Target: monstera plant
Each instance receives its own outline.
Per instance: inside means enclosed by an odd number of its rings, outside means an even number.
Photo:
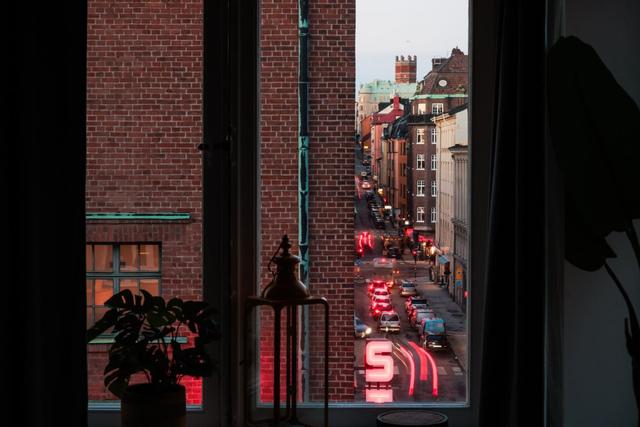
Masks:
[[[606,260],[617,256],[605,239],[612,231],[625,233],[633,249],[637,265],[640,269],[640,246],[633,221],[640,217],[640,192],[637,187],[640,182],[640,109],[616,81],[592,47],[573,37],[559,39],[550,50],[548,58],[548,95],[549,125],[552,143],[564,182],[565,194],[565,257],[571,263],[582,270],[593,271],[604,268],[621,294],[628,311],[628,317],[623,321],[627,349],[632,361],[632,379],[637,406],[640,411],[640,327],[634,307],[623,285]]]
[[[184,376],[200,377],[211,376],[214,366],[205,345],[219,338],[219,328],[213,317],[215,310],[203,301],[185,301],[174,297],[167,302],[160,296],[154,296],[142,289],[140,295],[133,295],[130,290],[123,290],[107,300],[105,304],[109,309],[87,332],[88,343],[104,333],[114,334],[113,341],[108,354],[108,363],[104,370],[104,384],[113,394],[122,399],[123,425],[146,425],[151,420],[155,420],[153,425],[183,425],[185,413],[185,389],[179,383]],[[146,377],[148,383],[129,385],[130,379],[135,373]],[[190,333],[193,337],[193,344],[186,348],[178,338]],[[169,412],[162,414],[161,407],[168,408]],[[180,421],[168,422],[175,419]]]

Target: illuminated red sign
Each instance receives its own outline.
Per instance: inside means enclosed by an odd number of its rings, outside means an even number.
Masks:
[[[391,341],[384,339],[378,339],[374,340],[368,340],[365,349],[365,380],[367,384],[365,391],[365,398],[366,402],[375,403],[384,403],[393,402],[393,393],[390,382],[392,381],[394,373],[394,364],[392,354],[393,346]]]

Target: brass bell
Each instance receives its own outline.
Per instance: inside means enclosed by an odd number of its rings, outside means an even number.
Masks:
[[[282,249],[281,255],[273,257],[270,262],[276,263],[277,268],[273,280],[264,288],[261,294],[262,298],[273,300],[294,300],[303,299],[309,297],[309,292],[307,288],[296,276],[296,266],[300,261],[299,257],[292,255],[289,251],[291,245],[287,235],[284,235],[280,244],[278,250]]]

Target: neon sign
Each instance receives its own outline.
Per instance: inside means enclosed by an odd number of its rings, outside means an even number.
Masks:
[[[391,383],[394,373],[394,364],[392,354],[393,346],[391,341],[384,339],[376,339],[374,340],[368,340],[365,349],[365,379],[366,383],[365,396],[366,402],[377,403],[382,403],[393,402],[393,391],[391,388]]]

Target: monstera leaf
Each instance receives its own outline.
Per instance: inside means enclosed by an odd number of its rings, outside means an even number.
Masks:
[[[616,81],[592,47],[572,36],[559,40],[550,50],[548,57],[548,101],[550,133],[558,164],[564,179],[567,206],[570,210],[570,222],[565,229],[566,259],[581,269],[592,271],[602,267],[606,259],[616,256],[604,239],[611,231],[627,231],[633,218],[640,218],[640,193],[637,188],[640,178],[640,168],[637,163],[640,156],[640,109]]]

